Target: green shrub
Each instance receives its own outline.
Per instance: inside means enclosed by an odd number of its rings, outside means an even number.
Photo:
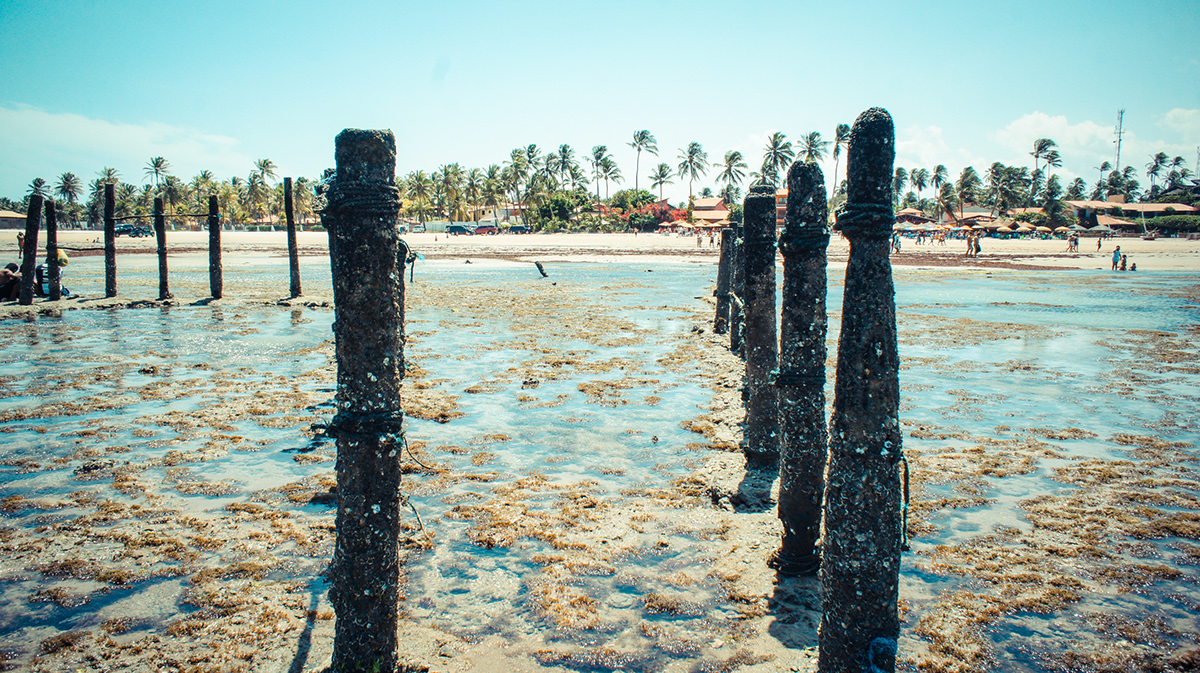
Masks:
[[[1164,233],[1185,232],[1195,232],[1200,231],[1200,215],[1163,215],[1154,218],[1148,222],[1148,225],[1158,229]]]

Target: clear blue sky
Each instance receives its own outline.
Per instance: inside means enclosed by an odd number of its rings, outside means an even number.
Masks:
[[[756,169],[765,137],[778,129],[794,140],[813,129],[827,138],[868,106],[885,106],[897,121],[898,165],[911,168],[947,164],[953,174],[969,162],[981,171],[993,161],[1028,165],[1031,140],[1045,135],[1059,142],[1065,164],[1060,175],[1096,180],[1095,166],[1113,154],[1112,134],[1117,108],[1126,108],[1123,162],[1142,168],[1154,150],[1182,155],[1194,171],[1200,138],[1200,12],[1194,0],[955,2],[652,2],[619,0],[601,3],[457,0],[434,2],[152,2],[0,0],[0,196],[21,197],[34,176],[53,181],[66,170],[89,182],[103,165],[117,167],[125,180],[142,184],[145,161],[162,154],[183,178],[208,168],[221,178],[250,173],[254,159],[271,158],[282,175],[318,177],[333,161],[333,137],[344,127],[391,128],[397,135],[400,174],[456,161],[470,168],[503,162],[515,146],[570,144],[582,158],[594,144],[608,145],[632,187],[635,155],[626,145],[634,131],[646,128],[657,136],[661,158],[642,156],[642,187],[652,161],[676,165],[679,148],[700,141],[715,162],[729,149],[739,149]],[[666,195],[685,199],[687,182],[677,180]],[[714,185],[715,170],[695,188]]]

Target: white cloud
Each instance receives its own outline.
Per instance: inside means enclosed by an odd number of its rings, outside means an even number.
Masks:
[[[990,163],[965,148],[951,147],[944,137],[942,128],[937,126],[922,127],[914,125],[902,129],[897,133],[896,148],[896,166],[908,169],[916,167],[932,171],[937,164],[945,164],[953,179],[966,165],[984,166]]]
[[[1182,143],[1186,145],[1200,145],[1200,110],[1176,108],[1165,114],[1159,123],[1160,128],[1176,133],[1180,136]]]
[[[169,161],[175,174],[187,178],[207,168],[220,177],[248,174],[253,168],[253,159],[239,150],[239,140],[194,129],[159,123],[133,124],[95,119],[72,113],[54,113],[27,106],[0,106],[0,147],[6,159],[0,163],[0,194],[16,198],[24,194],[26,185],[36,176],[51,181],[63,172],[72,171],[89,182],[104,165],[117,168],[126,182],[142,182],[144,165],[152,156],[163,156]]]

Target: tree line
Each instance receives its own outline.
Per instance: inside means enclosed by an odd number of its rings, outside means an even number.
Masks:
[[[615,230],[631,225],[648,226],[676,212],[655,205],[653,193],[640,187],[642,153],[659,158],[657,139],[649,130],[638,130],[627,144],[636,151],[633,188],[610,192],[626,179],[606,145],[597,145],[584,154],[565,144],[545,150],[534,143],[513,149],[506,160],[481,168],[467,168],[458,163],[444,164],[431,171],[415,170],[396,178],[404,204],[403,214],[416,220],[479,221],[485,212],[509,208],[535,229]],[[1122,194],[1128,202],[1173,199],[1189,204],[1197,200],[1186,160],[1159,152],[1151,156],[1145,170],[1151,188],[1143,192],[1137,169],[1128,165],[1118,169],[1106,161],[1096,168],[1099,178],[1091,187],[1081,177],[1064,186],[1054,169],[1064,165],[1056,141],[1041,137],[1032,143],[1032,168],[994,162],[982,175],[969,165],[953,180],[942,163],[930,169],[896,167],[893,179],[893,205],[898,208],[916,208],[932,219],[961,217],[967,203],[985,207],[997,214],[1010,214],[1018,208],[1041,208],[1052,223],[1063,224],[1070,216],[1063,200],[1100,200]],[[260,159],[246,178],[235,176],[220,182],[206,169],[187,181],[173,174],[165,157],[152,157],[144,167],[142,186],[124,181],[117,170],[105,166],[86,188],[74,173],[64,173],[52,184],[35,177],[21,202],[0,198],[0,207],[23,212],[29,195],[57,198],[63,205],[65,223],[98,224],[102,218],[104,185],[116,184],[118,216],[151,214],[155,197],[162,197],[168,216],[206,212],[208,195],[218,195],[225,221],[239,224],[271,222],[283,212],[283,191],[271,159]],[[661,160],[648,168],[648,187],[662,197],[664,186],[687,181],[690,206],[695,196],[695,183],[713,173],[716,189],[702,187],[699,197],[718,197],[733,208],[741,201],[744,186],[781,186],[781,178],[793,161],[820,162],[830,155],[834,162],[830,197],[831,213],[845,199],[841,157],[849,142],[850,126],[838,123],[830,141],[814,130],[793,143],[783,132],[772,133],[766,140],[758,170],[751,170],[741,151],[731,150],[714,162],[698,141],[678,148],[674,165]],[[301,177],[294,182],[294,207],[301,221],[315,216],[319,181]]]

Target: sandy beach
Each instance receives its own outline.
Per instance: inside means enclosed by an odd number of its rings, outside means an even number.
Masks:
[[[403,655],[421,671],[815,672],[819,582],[777,576],[765,563],[779,541],[772,496],[747,477],[739,452],[741,362],[713,330],[711,285],[717,250],[679,236],[569,234],[465,237],[419,234],[404,237],[424,257],[409,288],[405,412],[411,421],[404,482],[424,521],[406,520]],[[332,550],[335,446],[321,435],[335,384],[325,234],[299,236],[306,293],[287,299],[287,250],[283,233],[224,232],[225,299],[207,299],[207,233],[169,232],[173,300],[159,302],[153,239],[119,239],[119,297],[104,300],[101,252],[73,251],[66,281],[81,297],[23,307],[1,304],[0,428],[7,440],[2,459],[0,670],[316,672],[329,664],[334,622],[322,575]],[[908,239],[894,257],[901,353],[902,419],[913,490],[901,588],[902,666],[924,672],[1181,670],[1197,656],[1196,521],[1200,511],[1200,397],[1195,340],[1200,241],[1105,240],[1102,252],[1065,253],[1065,241],[985,241],[979,259],[964,258],[961,242],[917,247]],[[830,320],[827,395],[831,398],[846,244],[835,236],[830,249]],[[1138,262],[1139,273],[1107,272],[1114,244]],[[96,232],[61,232],[64,247],[93,247]],[[551,277],[539,278],[533,261],[546,263]]]

